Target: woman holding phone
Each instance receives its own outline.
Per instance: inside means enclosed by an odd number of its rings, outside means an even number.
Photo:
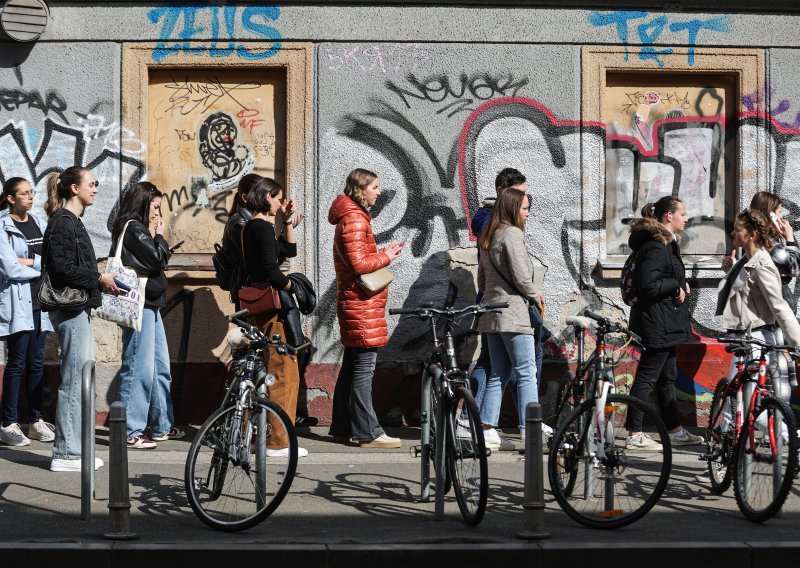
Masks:
[[[120,290],[115,283],[113,275],[99,273],[93,245],[81,218],[86,208],[92,205],[98,189],[98,183],[91,171],[79,166],[72,166],[60,173],[51,173],[47,180],[48,198],[45,208],[50,220],[43,241],[43,267],[53,286],[86,290],[87,298],[85,304],[77,308],[50,310],[49,316],[58,337],[61,356],[61,384],[58,391],[53,452],[50,470],[57,472],[81,472],[81,376],[84,363],[94,360],[94,336],[91,320],[91,309],[101,306],[101,292],[119,296]],[[95,468],[102,467],[103,461],[96,457]]]
[[[401,448],[401,439],[388,436],[380,425],[372,404],[372,384],[377,358],[377,349],[388,344],[388,331],[385,316],[385,308],[388,296],[388,287],[370,296],[357,283],[358,277],[388,266],[399,257],[403,244],[391,242],[386,248],[378,249],[372,232],[369,208],[374,206],[380,193],[378,175],[365,169],[354,169],[347,177],[343,193],[337,196],[330,208],[328,220],[335,228],[333,252],[337,286],[337,313],[344,352],[344,359],[337,380],[333,398],[333,411],[330,433],[336,441],[347,443],[353,442],[364,448]]]
[[[160,213],[162,194],[154,184],[145,181],[137,183],[124,194],[112,230],[112,252],[116,249],[117,243],[122,236],[122,265],[136,271],[139,276],[146,277],[145,302],[140,331],[123,326],[122,335],[123,349],[120,373],[120,400],[127,408],[127,446],[133,449],[151,449],[156,447],[156,442],[184,438],[184,432],[175,427],[171,394],[171,377],[169,352],[160,309],[164,306],[167,288],[166,268],[171,252],[163,235],[165,225]],[[152,236],[149,228],[154,219],[156,236]],[[149,423],[151,438],[144,433]]]

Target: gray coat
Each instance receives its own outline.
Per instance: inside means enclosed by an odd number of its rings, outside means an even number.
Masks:
[[[529,306],[537,294],[537,290],[533,282],[534,268],[527,248],[523,231],[512,225],[501,225],[495,233],[488,254],[481,254],[478,270],[478,287],[484,294],[483,301],[486,303],[509,302],[509,308],[501,310],[500,313],[486,313],[479,319],[478,330],[482,332],[508,332],[535,335],[530,323]],[[516,286],[516,291],[496,271],[494,265]]]

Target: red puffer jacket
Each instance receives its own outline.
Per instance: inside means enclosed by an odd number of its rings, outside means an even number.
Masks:
[[[370,348],[385,346],[388,342],[388,333],[385,315],[385,307],[388,296],[388,288],[370,297],[359,286],[355,280],[355,276],[372,272],[390,264],[389,255],[378,251],[370,224],[371,215],[346,195],[339,195],[331,206],[328,219],[330,223],[336,225],[333,251],[337,282],[337,311],[342,343],[345,347]]]

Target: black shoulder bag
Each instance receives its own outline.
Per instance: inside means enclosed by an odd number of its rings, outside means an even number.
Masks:
[[[42,258],[42,277],[40,287],[38,293],[38,298],[43,311],[64,310],[75,310],[83,308],[88,302],[89,297],[86,289],[67,286],[59,287],[53,286],[51,279],[46,266],[46,258]],[[80,259],[79,246],[76,237],[75,244],[76,248],[75,253],[75,261],[77,267],[80,263]],[[52,229],[48,241],[48,257],[50,253],[50,242],[52,235]],[[74,221],[70,220],[74,228]]]

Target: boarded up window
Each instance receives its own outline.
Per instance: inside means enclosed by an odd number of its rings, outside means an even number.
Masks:
[[[239,179],[252,172],[275,179],[285,186],[286,140],[286,72],[281,70],[214,69],[203,70],[150,70],[148,90],[148,167],[150,180],[165,194],[162,204],[162,214],[167,222],[167,238],[170,242],[185,241],[180,253],[213,253],[213,244],[219,240]]]
[[[736,138],[727,129],[735,124],[734,77],[719,74],[652,73],[609,73],[607,77],[603,120],[606,125],[606,192],[607,254],[628,254],[628,224],[647,202],[654,202],[664,195],[675,195],[684,202],[689,220],[680,241],[684,254],[703,256],[722,254],[728,249],[725,212],[734,210]]]

